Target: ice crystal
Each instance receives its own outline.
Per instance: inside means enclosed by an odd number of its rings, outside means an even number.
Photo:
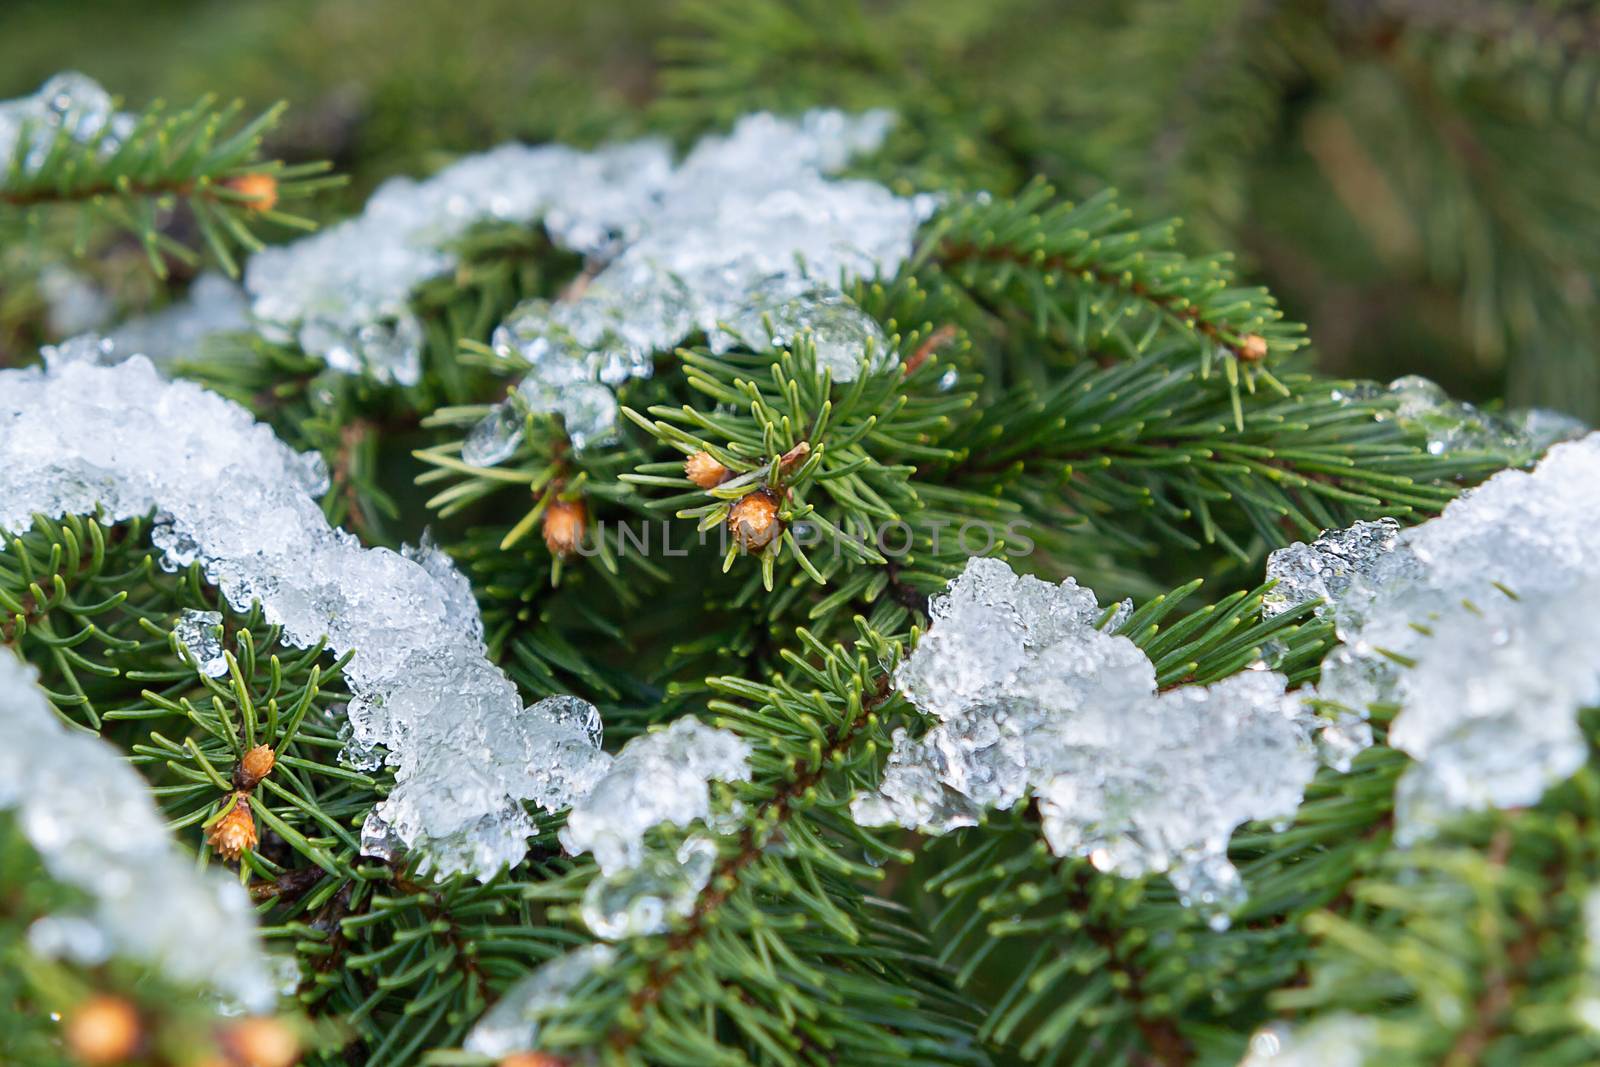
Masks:
[[[931,210],[931,200],[899,198],[875,183],[831,178],[851,157],[878,147],[892,122],[885,111],[853,116],[821,109],[792,120],[761,114],[745,117],[726,136],[706,138],[676,167],[664,142],[648,140],[583,152],[560,146],[507,145],[460,161],[427,181],[394,179],[380,188],[361,215],[295,243],[256,254],[246,272],[254,312],[276,339],[294,340],[338,369],[410,385],[420,374],[421,329],[406,302],[414,286],[455,266],[452,243],[470,227],[487,220],[542,224],[554,244],[590,257],[595,269],[562,298],[522,307],[495,337],[496,348],[526,357],[539,384],[522,397],[529,410],[560,412],[571,424],[588,418],[586,435],[598,441],[608,429],[599,389],[588,389],[577,413],[559,407],[559,395],[581,381],[600,388],[650,374],[654,354],[740,313],[766,284],[836,285],[840,278],[888,276],[909,254],[915,229]],[[825,340],[839,380],[851,373],[854,345],[841,331],[868,331],[828,297],[838,315],[814,326],[820,350]]]
[[[1400,526],[1394,519],[1358,522],[1350,527],[1325,533],[1310,544],[1297,543],[1271,553],[1265,576],[1276,583],[1263,599],[1263,614],[1272,617],[1313,599],[1325,601],[1317,608],[1319,615],[1328,609],[1328,605],[1341,599],[1357,576],[1363,573],[1376,558],[1391,551],[1400,533]]]
[[[1166,871],[1182,897],[1215,917],[1244,899],[1243,885],[1225,853],[1233,830],[1246,822],[1292,819],[1318,764],[1311,738],[1313,723],[1302,711],[1299,699],[1285,694],[1285,679],[1276,673],[1247,671],[1208,686],[1191,685],[1109,707],[1083,708],[1052,731],[1050,756],[1038,794],[1043,833],[1056,855],[1086,855],[1097,868],[1130,877]]]
[[[749,744],[730,731],[709,727],[689,716],[675,720],[668,728],[634,739],[624,746],[602,778],[573,807],[559,838],[569,853],[592,852],[603,874],[610,875],[640,864],[646,855],[644,839],[647,830],[667,822],[681,827],[712,817],[709,780],[736,781],[749,780]]]
[[[1397,790],[1397,840],[1416,841],[1457,811],[1535,804],[1548,786],[1569,776],[1587,758],[1576,709],[1600,701],[1600,665],[1591,653],[1597,637],[1590,605],[1600,589],[1600,545],[1592,535],[1600,521],[1600,434],[1554,446],[1532,472],[1506,470],[1450,504],[1440,516],[1400,533],[1380,551],[1364,556],[1353,581],[1336,594],[1335,620],[1342,643],[1324,660],[1319,696],[1362,715],[1372,703],[1397,706],[1388,743],[1414,757]]]
[[[675,852],[648,852],[638,866],[595,877],[586,888],[580,914],[592,933],[609,941],[666,932],[671,919],[690,916],[700,893],[710,881],[718,851],[713,839],[698,834],[687,839]]]
[[[514,411],[538,414],[556,414],[562,418],[564,429],[574,448],[580,451],[592,443],[605,443],[613,438],[619,408],[615,395],[603,384],[578,380],[560,385],[532,375],[519,383],[512,402]]]
[[[66,727],[49,708],[30,671],[13,656],[0,649],[0,808],[16,812],[19,826],[54,879],[85,892],[88,911],[43,918],[30,930],[30,942],[39,950],[96,965],[112,954],[143,961],[176,983],[207,987],[255,1012],[270,1009],[278,988],[257,936],[249,899],[238,885],[219,871],[197,871],[193,861],[175,845],[143,779],[105,741]]]
[[[895,679],[917,708],[939,720],[920,740],[899,730],[878,793],[856,797],[851,812],[864,825],[893,823],[937,833],[976,823],[985,808],[1009,808],[1031,792],[1038,800],[1046,839],[1056,854],[1086,856],[1098,867],[1127,877],[1167,871],[1181,895],[1220,922],[1243,891],[1225,853],[1230,835],[1242,822],[1291,818],[1317,765],[1313,734],[1320,723],[1274,672],[1252,671],[1206,686],[1190,685],[1158,694],[1153,663],[1129,640],[1098,628],[1105,610],[1071,579],[1057,586],[1014,573],[999,560],[976,559],[929,608],[933,623]]]
[[[1299,1027],[1290,1027],[1281,1023],[1274,1023],[1257,1032],[1251,1039],[1248,1052],[1239,1067],[1365,1067],[1377,1049],[1377,1025],[1369,1019],[1349,1014],[1335,1014]]]
[[[217,678],[228,674],[229,669],[219,634],[223,623],[223,618],[220,612],[186,609],[181,612],[173,631],[179,643],[192,658],[199,673],[207,677]]]
[[[523,440],[525,419],[514,405],[504,402],[494,406],[489,413],[473,427],[463,443],[461,455],[463,462],[480,467],[493,467],[513,455]]]
[[[466,1051],[490,1058],[507,1057],[515,1053],[535,1050],[544,1021],[561,1010],[575,993],[597,973],[608,967],[615,957],[615,950],[606,944],[590,944],[548,960],[508,989],[494,1005],[476,1024],[465,1040]]]
[[[132,116],[116,112],[110,95],[94,80],[80,73],[68,71],[53,76],[33,95],[0,102],[0,177],[20,154],[23,172],[37,171],[45,162],[58,135],[63,134],[75,141],[86,144],[98,141],[102,152],[109,155],[131,131],[135,120]]]
[[[355,652],[343,675],[353,694],[347,708],[351,758],[382,752],[397,777],[391,794],[370,814],[363,838],[420,854],[427,868],[484,875],[521,859],[534,828],[523,802],[557,811],[585,792],[607,767],[589,716],[574,714],[565,697],[524,707],[513,684],[485,655],[481,623],[465,581],[442,554],[428,545],[407,554],[363,548],[355,538],[329,526],[313,496],[326,485],[326,466],[294,453],[242,408],[192,383],[164,380],[144,357],[103,365],[88,344],[80,359],[58,352],[46,367],[0,372],[0,530],[24,530],[35,515],[101,514],[113,522],[155,513],[152,540],[169,569],[197,563],[236,611],[247,611],[254,600],[289,643],[305,648],[325,638],[333,653]]]
[[[723,324],[728,328],[714,336],[714,344],[725,344],[729,336],[756,349],[792,347],[801,336],[808,337],[814,347],[817,370],[828,372],[834,382],[854,382],[864,369],[874,373],[899,361],[880,325],[838,290],[786,276],[778,276],[753,289],[742,306]]]
[[[1510,457],[1516,462],[1531,460],[1537,453],[1527,433],[1504,417],[1451,398],[1443,388],[1425,377],[1412,375],[1397,379],[1388,386],[1388,395],[1394,402],[1395,418],[1426,435],[1426,450],[1436,455],[1470,451],[1498,452]]]
[[[1530,408],[1510,411],[1506,417],[1509,424],[1525,437],[1532,457],[1541,455],[1555,444],[1580,438],[1586,435],[1590,429],[1582,420],[1565,413],[1545,408]]]

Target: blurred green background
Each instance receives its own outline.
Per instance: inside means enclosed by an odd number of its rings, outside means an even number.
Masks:
[[[1472,0],[911,0],[687,0],[388,0],[107,0],[0,0],[0,97],[23,95],[59,69],[81,69],[136,106],[158,96],[181,102],[210,91],[261,107],[283,98],[293,106],[268,149],[290,160],[328,159],[354,180],[315,209],[325,218],[350,211],[385,175],[429,172],[452,156],[511,138],[589,142],[651,128],[685,137],[751,108],[888,104],[907,117],[898,151],[920,184],[1009,188],[1040,172],[1074,195],[1114,183],[1143,214],[1184,216],[1190,248],[1235,250],[1248,277],[1271,285],[1291,316],[1309,323],[1320,365],[1333,373],[1382,378],[1423,372],[1470,400],[1544,405],[1600,419],[1595,273],[1600,264],[1600,157],[1593,127],[1600,84],[1600,19],[1587,2],[1497,3]],[[37,303],[0,295],[0,336],[42,338]],[[113,285],[130,307],[164,299],[159,290]]]

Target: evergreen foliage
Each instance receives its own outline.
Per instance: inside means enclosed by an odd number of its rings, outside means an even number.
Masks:
[[[811,341],[714,351],[701,334],[620,389],[619,441],[575,450],[558,416],[524,414],[518,450],[495,467],[465,462],[462,439],[528,370],[489,347],[494,328],[524,298],[559,299],[586,267],[533,228],[486,223],[460,242],[461,267],[411,294],[425,332],[422,381],[395,387],[339,374],[295,346],[243,331],[215,337],[171,369],[245,405],[293,447],[322,453],[332,473],[323,511],[368,544],[394,546],[427,528],[472,580],[491,653],[529,700],[571,692],[601,707],[608,748],[687,714],[733,731],[752,746],[752,781],[716,785],[740,814],[691,910],[664,933],[620,940],[614,960],[541,1023],[545,1063],[1235,1065],[1263,1024],[1374,1018],[1382,1064],[1592,1063],[1600,1041],[1574,1009],[1600,979],[1576,931],[1597,878],[1595,761],[1530,809],[1475,814],[1424,847],[1392,847],[1393,786],[1407,758],[1380,743],[1347,774],[1319,773],[1291,827],[1247,826],[1230,843],[1249,901],[1218,930],[1160,877],[1126,880],[1047,850],[1031,803],[941,839],[856,825],[849,800],[878,784],[895,731],[927,728],[892,676],[929,624],[929,602],[973,555],[1007,555],[1018,568],[1135,601],[1130,616],[1100,619],[1151,657],[1161,686],[1217,681],[1272,659],[1294,686],[1312,683],[1336,635],[1311,604],[1265,617],[1261,568],[1268,551],[1365,518],[1420,521],[1516,457],[1493,450],[1438,451],[1387,395],[1344,375],[1416,369],[1394,353],[1425,335],[1423,360],[1474,365],[1452,383],[1585,409],[1594,372],[1588,197],[1593,28],[1577,7],[1387,3],[995,5],[696,0],[660,44],[660,92],[641,113],[595,95],[574,128],[489,115],[492,133],[613,135],[658,128],[684,141],[753,109],[890,105],[902,116],[887,145],[853,173],[944,198],[898,277],[840,280],[846,294],[881,325],[896,358],[843,384],[820,374]],[[164,571],[146,517],[43,517],[0,544],[0,643],[33,666],[57,716],[122,748],[196,862],[237,870],[268,942],[300,962],[283,1015],[312,1065],[485,1065],[463,1045],[484,1010],[541,963],[596,939],[580,918],[596,861],[563,854],[547,814],[524,862],[485,883],[362,855],[361,824],[394,775],[341,762],[344,658],[288,645],[260,611],[235,612],[196,568]],[[261,241],[311,224],[236,187],[256,174],[320,219],[353,207],[324,167],[269,139],[278,109],[241,123],[237,106],[151,107],[116,152],[58,137],[43,167],[0,174],[0,364],[28,365],[50,333],[35,286],[44,265],[75,264],[100,279],[141,275],[155,305],[175,298],[201,262],[232,272]],[[26,930],[67,903],[12,818],[0,810],[0,1063],[78,1064],[58,1022],[100,992],[135,1003],[147,1037],[128,1063],[196,1067],[236,1053],[210,1003],[118,962],[84,968],[35,953]],[[1381,308],[1330,356],[1252,279],[1270,275],[1319,319],[1346,263],[1313,255],[1327,223],[1280,191],[1318,168],[1375,247],[1357,256],[1360,291],[1426,291],[1429,307]],[[439,100],[375,103],[372,139],[416,108],[402,138],[334,153],[359,187],[447,150],[488,147],[487,134],[411,143]],[[172,632],[185,609],[221,612],[228,673],[204,678]],[[781,534],[761,547],[727,537],[729,513],[753,494],[772,501]],[[261,841],[228,864],[207,836],[235,803],[248,805]],[[589,540],[569,552],[548,521],[557,507],[580,507]],[[273,772],[241,794],[236,769],[257,744],[273,749]],[[704,452],[729,473],[709,490],[686,476],[684,459]],[[1413,156],[1380,153],[1391,124],[1431,141]],[[691,831],[666,824],[651,843],[676,849]],[[143,261],[118,262],[131,233]]]

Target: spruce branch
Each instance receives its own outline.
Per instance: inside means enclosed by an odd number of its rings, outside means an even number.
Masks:
[[[1399,760],[1368,760],[1355,773],[1359,788],[1325,776],[1312,785],[1295,828],[1271,833],[1244,828],[1234,836],[1233,852],[1251,895],[1226,929],[1211,928],[1158,877],[1130,880],[1100,873],[1084,858],[1053,858],[1040,839],[1039,814],[1030,804],[964,832],[952,850],[931,842],[919,863],[938,871],[925,884],[936,911],[931,924],[963,986],[998,981],[1000,992],[981,1032],[987,1040],[1041,1063],[1094,1062],[1114,1049],[1126,1061],[1168,1065],[1237,1060],[1239,1047],[1217,1047],[1203,1020],[1264,1015],[1266,997],[1306,964],[1311,946],[1295,920],[1330,902],[1375,847],[1361,838],[1366,829],[1384,824]],[[1259,615],[1264,588],[1241,592],[1182,615],[1177,610],[1196,591],[1197,582],[1151,599],[1134,611],[1118,629],[1152,657],[1161,689],[1227,678],[1271,653],[1291,680],[1308,679],[1333,641],[1330,625],[1311,616],[1311,604],[1268,620]],[[1025,940],[1022,959],[1005,946],[1015,938]]]
[[[945,268],[956,282],[988,302],[1004,301],[1011,317],[1030,316],[1039,335],[1066,343],[1078,353],[1104,352],[1126,358],[1165,348],[1168,341],[1199,354],[1206,373],[1218,357],[1236,396],[1239,378],[1253,391],[1257,378],[1285,392],[1264,364],[1304,345],[1301,325],[1286,322],[1265,289],[1237,287],[1224,256],[1193,258],[1176,251],[1176,222],[1129,227],[1131,215],[1108,189],[1079,204],[1054,201],[1054,190],[1044,181],[1034,181],[1012,198],[974,197],[948,210],[933,226],[934,237],[919,257]]]
[[[193,215],[209,250],[229,274],[238,274],[237,250],[255,251],[263,245],[254,232],[262,222],[300,231],[314,227],[309,219],[278,209],[281,202],[307,197],[343,180],[326,174],[327,164],[290,165],[260,157],[261,138],[282,118],[282,104],[240,125],[241,102],[218,107],[210,97],[177,111],[157,102],[133,119],[126,135],[115,134],[108,122],[90,139],[78,141],[65,129],[54,130],[46,152],[35,163],[19,150],[0,179],[0,226],[12,221],[21,224],[48,208],[84,212],[83,220],[104,219],[138,238],[157,277],[166,278],[169,258],[191,265],[200,255],[163,231],[160,211],[181,202]],[[33,142],[36,130],[25,123],[18,139],[23,146]]]

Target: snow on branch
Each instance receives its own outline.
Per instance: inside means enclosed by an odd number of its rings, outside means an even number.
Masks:
[[[394,791],[370,816],[364,838],[421,851],[437,869],[488,874],[520,859],[533,828],[521,802],[558,810],[586,791],[607,767],[595,724],[557,698],[525,709],[511,681],[485,657],[481,622],[468,585],[444,556],[430,547],[405,554],[361,546],[353,537],[329,526],[314,498],[328,483],[320,457],[296,455],[242,408],[191,383],[166,381],[141,357],[106,367],[57,352],[50,367],[0,372],[0,528],[16,531],[31,525],[33,515],[103,514],[113,522],[155,512],[152,539],[170,569],[198,563],[236,610],[245,611],[256,600],[290,643],[307,648],[325,637],[333,651],[357,653],[346,669],[354,753],[382,748],[397,777]]]
[[[101,365],[95,343],[48,350],[46,367],[0,372],[0,530],[24,530],[36,515],[100,514],[115,522],[154,512],[152,540],[171,570],[197,563],[235,609],[246,612],[254,601],[293,646],[309,647],[324,639],[335,654],[356,653],[344,671],[350,690],[348,759],[364,766],[386,761],[395,771],[395,788],[370,814],[363,830],[364,852],[390,857],[402,849],[421,855],[425,869],[489,876],[521,859],[534,828],[524,803],[557,812],[605,785],[586,809],[607,825],[591,832],[579,813],[571,844],[575,851],[594,847],[610,861],[614,848],[638,858],[637,838],[662,818],[680,823],[709,814],[706,777],[747,778],[746,747],[732,735],[688,720],[626,746],[616,763],[600,749],[601,723],[595,707],[574,697],[551,697],[525,708],[513,683],[486,657],[481,619],[468,583],[444,554],[430,544],[400,552],[362,546],[352,535],[329,526],[315,500],[328,483],[326,466],[316,454],[298,455],[241,407],[190,382],[165,380],[143,356]],[[205,620],[185,621],[191,655],[206,670]],[[626,812],[600,811],[614,792],[631,798]]]
[[[1158,693],[1154,664],[1133,642],[1097,626],[1106,611],[1070,578],[1058,586],[1015,574],[1000,560],[975,558],[930,609],[933,624],[895,675],[897,684],[917,707],[938,721],[919,741],[899,730],[879,792],[856,797],[851,810],[864,825],[897,824],[936,833],[976,824],[985,808],[1009,808],[1031,793],[1038,801],[1044,836],[1056,854],[1088,857],[1097,868],[1130,877],[1166,871],[1182,896],[1221,926],[1244,890],[1226,855],[1232,830],[1247,821],[1291,819],[1317,766],[1315,733],[1322,724],[1272,671],[1249,671],[1208,686],[1188,685]]]
[[[173,841],[143,779],[112,746],[89,734],[67,728],[50,709],[31,671],[12,655],[0,649],[0,810],[13,812],[51,877],[88,894],[87,912],[47,916],[34,922],[28,937],[35,950],[94,966],[115,955],[147,962],[176,984],[206,987],[252,1011],[269,1010],[278,995],[273,966],[261,947],[247,894],[220,871],[199,871]]]
[[[1376,703],[1398,707],[1387,742],[1414,758],[1397,787],[1397,840],[1418,841],[1456,812],[1536,804],[1548,787],[1572,775],[1588,758],[1576,711],[1600,701],[1600,661],[1593,605],[1600,591],[1600,434],[1553,447],[1532,472],[1505,470],[1453,502],[1438,517],[1403,531],[1391,524],[1364,523],[1273,553],[1267,575],[1278,580],[1274,598],[1282,606],[1323,598],[1329,601],[1342,643],[1323,661],[1319,698],[1363,715]]]
[[[361,215],[292,244],[264,250],[251,260],[245,278],[254,313],[271,335],[298,343],[337,369],[410,385],[420,376],[421,327],[406,303],[414,286],[455,266],[454,240],[482,222],[542,223],[553,244],[590,258],[590,272],[563,300],[526,305],[499,331],[496,347],[544,369],[532,376],[547,387],[524,387],[523,402],[534,410],[561,411],[586,437],[604,435],[616,410],[597,396],[608,385],[650,373],[653,353],[669,349],[697,329],[716,335],[717,324],[762,299],[778,321],[789,314],[788,303],[817,290],[824,300],[841,278],[891,275],[910,253],[913,235],[933,206],[928,198],[900,198],[873,182],[831,178],[851,157],[879,147],[893,119],[886,111],[852,116],[821,109],[791,121],[763,113],[746,117],[726,136],[708,137],[677,166],[665,141],[645,140],[582,151],[563,146],[506,145],[459,161],[426,181],[393,178],[376,192]],[[840,355],[835,379],[852,378],[864,354],[853,349]],[[590,387],[569,404],[563,395],[579,383]]]
[[[110,155],[134,131],[135,116],[115,111],[112,97],[92,79],[80,73],[68,71],[53,76],[34,94],[0,102],[0,180],[13,167],[27,174],[39,170],[47,160],[59,136],[81,144],[95,144],[104,155]]]

